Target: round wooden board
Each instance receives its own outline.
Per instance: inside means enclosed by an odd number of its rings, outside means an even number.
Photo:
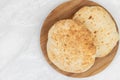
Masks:
[[[104,70],[112,61],[115,56],[118,49],[119,42],[118,44],[117,42],[117,44],[111,52],[110,54],[104,57],[100,58],[96,58],[95,64],[87,71],[82,73],[71,73],[65,72],[56,67],[48,58],[47,53],[46,47],[48,36],[48,32],[51,26],[56,22],[63,19],[69,19],[73,17],[73,16],[76,12],[77,11],[82,7],[85,6],[93,6],[97,5],[101,6],[100,5],[94,2],[86,0],[72,0],[67,2],[66,2],[62,4],[53,10],[48,16],[44,22],[44,23],[41,30],[40,41],[41,48],[44,55],[44,56],[49,64],[56,70],[61,73],[67,76],[79,78],[87,77],[92,76]],[[117,25],[116,26],[117,28]]]

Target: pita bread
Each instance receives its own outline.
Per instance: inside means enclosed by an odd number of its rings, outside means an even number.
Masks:
[[[93,43],[93,36],[91,32],[86,28],[82,25],[78,25],[75,21],[68,19],[67,20],[63,20],[59,21],[53,25],[49,31],[48,35],[47,50],[48,57],[50,61],[60,69],[67,72],[76,73],[80,73],[88,70],[94,64],[95,58],[96,48]]]
[[[74,15],[73,19],[77,22],[82,24],[91,31],[95,38],[94,43],[96,47],[96,57],[103,57],[109,54],[111,51],[115,46],[119,39],[119,36],[117,31],[116,26],[114,21],[109,14],[105,9],[99,6],[86,6],[82,8]]]

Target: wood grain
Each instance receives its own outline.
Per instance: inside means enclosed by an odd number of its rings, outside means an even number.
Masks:
[[[48,16],[44,22],[44,23],[41,30],[40,41],[41,48],[44,56],[49,64],[57,71],[67,76],[79,78],[87,77],[92,76],[104,70],[112,61],[115,56],[118,49],[119,41],[117,44],[114,48],[110,53],[110,54],[104,57],[100,58],[96,58],[95,64],[87,71],[83,73],[79,73],[75,74],[76,73],[70,73],[62,71],[58,68],[48,59],[46,47],[48,36],[48,32],[51,26],[56,22],[63,19],[67,19],[72,18],[76,11],[78,11],[81,7],[86,6],[93,6],[97,5],[101,6],[100,5],[94,2],[86,0],[72,0],[67,2],[66,2],[62,4],[53,10]],[[112,15],[111,17],[113,18]],[[117,28],[117,25],[116,26]]]

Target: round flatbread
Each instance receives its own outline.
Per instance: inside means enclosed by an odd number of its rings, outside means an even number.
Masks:
[[[78,25],[75,21],[68,19],[67,20],[63,20],[59,21],[53,25],[49,31],[48,36],[47,49],[47,53],[50,60],[54,65],[60,69],[67,72],[76,73],[80,73],[85,71],[89,69],[94,64],[95,58],[96,48],[93,43],[93,36],[91,32],[86,28],[82,25]]]
[[[96,57],[103,57],[109,54],[115,46],[117,43],[119,39],[119,36],[117,31],[115,22],[114,21],[107,11],[103,8],[99,6],[86,6],[82,8],[74,15],[73,19],[78,23],[85,25],[85,27],[89,29],[91,31],[95,38],[94,43],[96,47]]]

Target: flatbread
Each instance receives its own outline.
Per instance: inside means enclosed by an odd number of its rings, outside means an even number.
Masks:
[[[96,47],[96,57],[103,57],[109,54],[113,48],[114,48],[117,43],[119,39],[119,36],[117,31],[116,26],[114,21],[109,14],[105,9],[99,6],[86,6],[82,8],[77,12],[76,13],[73,18],[76,22],[82,24],[91,31],[95,38],[94,43]]]
[[[79,26],[75,21],[68,19],[67,20],[63,20],[59,21],[53,25],[49,31],[48,35],[47,50],[48,57],[51,62],[57,67],[61,70],[72,73],[80,73],[86,71],[90,68],[91,68],[95,61],[95,58],[96,48],[93,43],[93,36],[91,32],[86,28],[82,25],[79,24]]]

